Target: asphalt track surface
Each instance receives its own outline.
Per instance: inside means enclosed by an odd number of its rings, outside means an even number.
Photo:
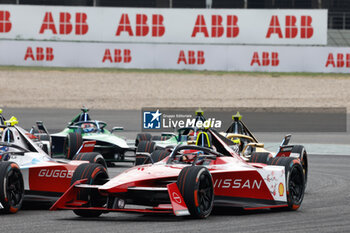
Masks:
[[[251,211],[241,211],[233,209],[215,210],[209,218],[204,220],[198,220],[167,215],[154,215],[115,213],[105,214],[98,218],[87,219],[78,217],[71,211],[49,211],[42,206],[30,206],[14,215],[0,215],[0,232],[141,232],[259,232],[350,232],[350,156],[326,155],[309,155],[309,173],[308,184],[301,208],[297,211],[273,211],[269,210]],[[52,110],[52,116],[57,116],[52,125],[56,124],[58,129],[71,119],[70,115],[63,123],[58,110]],[[109,169],[110,177],[114,176],[132,165],[125,163]],[[25,120],[21,124],[24,128],[28,128],[29,120],[28,112],[22,109],[21,113]],[[133,117],[123,119],[129,126]],[[125,135],[132,135],[136,133],[132,130]],[[69,110],[72,114],[77,112]],[[104,120],[109,121],[105,115]],[[126,112],[124,116],[129,116]]]

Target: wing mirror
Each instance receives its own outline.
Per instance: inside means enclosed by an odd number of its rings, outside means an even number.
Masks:
[[[118,131],[122,131],[125,129],[122,127],[113,127],[111,132],[114,133],[112,132]]]
[[[262,143],[248,143],[244,148],[242,151],[242,155],[247,158],[249,158],[250,157],[252,153],[256,151],[256,148],[264,148],[264,144]]]
[[[162,134],[161,132],[161,136],[168,137],[173,137],[176,136],[174,137],[178,136],[174,133],[163,132]]]
[[[287,134],[289,135],[286,135],[282,141],[281,145],[279,146],[282,147],[288,145],[290,141],[292,135],[291,134]]]
[[[136,152],[136,158],[148,158],[153,165],[154,163],[154,162],[152,158],[150,153],[146,152]]]
[[[262,143],[255,143],[255,147],[262,148],[264,148],[264,144]]]

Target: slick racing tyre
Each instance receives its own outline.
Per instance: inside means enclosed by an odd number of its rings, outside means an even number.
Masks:
[[[91,163],[96,163],[101,165],[107,168],[107,166],[106,162],[101,154],[97,152],[90,152],[86,153],[80,153],[75,155],[72,159],[73,160],[89,161]]]
[[[141,165],[148,161],[149,159],[149,158],[142,155],[139,155],[138,157],[138,152],[143,152],[150,153],[150,154],[155,150],[156,146],[155,142],[149,141],[140,141],[139,143],[136,151],[135,166]]]
[[[271,153],[267,152],[254,152],[249,159],[249,162],[256,163],[260,163],[267,164],[268,160],[273,157],[272,156]]]
[[[15,213],[21,208],[23,200],[24,194],[24,184],[22,174],[17,164],[13,162],[0,162],[0,213]]]
[[[303,169],[299,159],[290,157],[276,157],[268,161],[268,165],[279,165],[285,167],[286,183],[286,189],[287,201],[288,205],[287,209],[292,210],[297,210],[300,206],[303,200],[305,188],[305,183]]]
[[[135,146],[138,146],[141,141],[151,141],[152,139],[152,135],[148,133],[141,133],[137,134],[135,141]]]
[[[86,163],[78,166],[74,173],[71,181],[71,185],[75,183],[78,180],[87,179],[87,184],[92,185],[102,185],[107,182],[108,176],[107,171],[102,165],[94,163]],[[100,195],[97,189],[83,189],[78,193],[77,200],[88,201],[83,207],[101,207],[105,205],[107,201],[106,197]],[[88,210],[81,210],[77,209],[72,211],[77,215],[83,217],[96,217],[100,216],[103,212],[102,211]]]
[[[307,184],[308,172],[308,162],[307,153],[304,146],[300,145],[295,145],[292,150],[291,153],[297,153],[299,154],[299,158],[301,162],[301,166],[302,164],[305,180],[305,188]]]
[[[189,166],[182,169],[178,177],[177,181],[177,185],[181,194],[182,195],[190,213],[192,217],[197,218],[207,218],[210,214],[212,210],[213,206],[214,196],[214,191],[212,177],[208,169],[203,166]]]
[[[154,163],[158,162],[162,160],[168,156],[171,152],[168,150],[164,149],[158,150],[158,149],[154,151],[150,155]],[[144,164],[148,164],[152,162],[151,161],[149,158],[145,158],[144,157],[140,158],[137,158],[137,160],[135,160],[135,162],[135,166]],[[136,163],[140,163],[138,164],[136,164]]]
[[[166,149],[162,149],[160,150],[156,149],[158,150],[153,151],[151,155],[151,157],[154,163],[158,162],[162,160],[168,156],[170,155],[171,151]]]
[[[77,152],[81,146],[83,141],[82,140],[82,135],[79,133],[69,133],[65,139],[64,144],[64,153],[66,157],[66,158],[71,160]]]

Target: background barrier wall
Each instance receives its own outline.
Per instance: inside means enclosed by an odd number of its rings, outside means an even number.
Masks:
[[[116,42],[161,43],[178,43],[201,44],[205,43],[216,44],[275,44],[304,45],[325,45],[327,41],[327,10],[282,10],[220,9],[167,9],[145,8],[114,8],[92,7],[67,7],[0,5],[0,37],[4,39],[37,40]]]
[[[310,46],[312,45],[327,45],[327,10],[274,10],[226,9],[176,9],[130,8],[74,7],[8,5],[0,5],[0,65],[74,67],[105,67],[151,69],[182,69],[205,70],[240,71],[295,72],[335,72],[350,73],[350,49],[345,47],[332,47]]]
[[[77,67],[104,67],[150,69],[182,69],[205,70],[240,71],[296,72],[327,72],[350,73],[350,48],[346,47],[282,46],[250,46],[228,45],[184,45],[162,44],[145,44],[125,43],[121,44],[109,43],[65,42],[27,41],[11,41],[1,40],[0,45],[0,64],[5,65],[36,66]]]

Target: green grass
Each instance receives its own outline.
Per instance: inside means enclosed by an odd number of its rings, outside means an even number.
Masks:
[[[73,68],[51,67],[38,67],[16,66],[0,66],[0,71],[49,71],[72,72],[93,72],[116,73],[153,73],[176,74],[188,74],[211,75],[223,76],[226,75],[261,76],[269,76],[277,78],[283,76],[283,77],[290,76],[299,77],[336,78],[350,78],[350,73],[319,73],[297,72],[251,72],[229,71],[208,71],[186,70],[176,70],[154,69],[131,69],[109,68]]]

